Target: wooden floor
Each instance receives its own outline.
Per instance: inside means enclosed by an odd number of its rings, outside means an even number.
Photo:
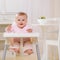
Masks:
[[[32,55],[25,55],[25,56],[21,56],[22,55],[14,56],[14,55],[10,55],[10,53],[6,55],[6,60],[39,60],[37,59],[37,55],[36,54],[32,54]],[[60,60],[58,59],[58,53],[57,50],[55,46],[54,48],[50,46],[50,48],[48,50],[49,53],[48,53],[48,60]],[[3,54],[1,54],[2,52],[0,51],[0,60],[2,60],[2,56],[3,56]],[[50,48],[52,48],[51,50]],[[55,49],[54,49],[55,48]]]
[[[29,56],[18,56],[17,55],[16,60],[37,60],[37,56],[35,55],[31,55]]]
[[[36,54],[30,55],[29,56],[11,56],[10,54],[6,56],[6,60],[39,60],[37,59],[37,55]],[[60,60],[58,59],[58,50],[57,47],[54,46],[48,46],[48,58],[49,60]],[[0,60],[2,60],[2,54],[1,53],[3,53],[3,51],[2,51],[4,47],[3,47],[3,45],[1,45],[2,44],[3,44],[2,41],[0,41]],[[42,48],[40,48],[40,52],[42,54]],[[2,46],[2,47],[1,46]],[[10,55],[10,56],[9,56]]]
[[[7,60],[37,60],[37,55],[33,54],[34,55],[31,55],[27,56],[29,55],[23,56],[8,56],[7,54],[6,59]],[[2,54],[0,57],[0,60],[2,60]]]
[[[24,56],[20,55],[14,56],[16,55],[11,55],[7,50],[6,60],[37,60],[37,56],[36,53],[31,55],[26,55]],[[3,52],[4,46],[4,41],[2,41],[4,40],[0,41],[0,60],[2,60],[3,53],[4,51]]]

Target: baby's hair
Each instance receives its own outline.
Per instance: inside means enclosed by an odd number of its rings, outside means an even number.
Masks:
[[[17,16],[21,16],[25,15],[27,19],[27,14],[24,12],[19,12],[16,14],[16,18]]]

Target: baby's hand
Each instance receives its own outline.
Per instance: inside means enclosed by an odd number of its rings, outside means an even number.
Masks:
[[[6,27],[6,31],[10,32],[11,30],[11,25],[9,25]]]
[[[32,32],[32,29],[27,29],[27,32],[30,32],[28,33]]]

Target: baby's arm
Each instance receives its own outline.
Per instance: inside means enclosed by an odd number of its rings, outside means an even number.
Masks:
[[[32,29],[27,29],[27,32],[31,33],[32,31]]]
[[[7,32],[11,32],[11,28],[12,29],[11,25],[8,25],[5,30]]]

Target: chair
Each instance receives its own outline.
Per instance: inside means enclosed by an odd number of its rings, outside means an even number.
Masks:
[[[40,53],[38,44],[39,38],[39,33],[27,33],[23,34],[22,32],[22,34],[14,33],[4,33],[4,37],[7,39],[13,37],[20,37],[22,41],[23,36],[24,37],[31,37],[31,40],[34,36],[35,37],[37,38],[36,45],[36,49],[38,60],[40,60],[40,55],[39,51]],[[9,40],[6,40],[5,43],[4,53],[2,58],[4,58],[1,60],[5,60],[6,56],[6,52],[9,45],[7,42]]]
[[[60,60],[60,44],[59,46],[60,40],[60,30],[59,19],[53,18],[49,19],[43,19],[46,21],[42,21],[42,19],[38,19],[38,23],[41,25],[46,26],[52,25],[50,26],[54,25],[58,25],[59,26],[58,29],[59,31],[58,38],[59,39],[55,40],[50,39],[52,40],[46,39],[46,33],[56,32],[57,31],[52,31],[48,32],[46,30],[44,34],[44,38],[45,42],[46,42],[44,48],[45,46],[44,50],[46,50],[42,52],[44,52],[43,57],[43,59],[41,60],[49,60],[47,59],[48,55],[48,45],[57,46],[58,48],[59,60]],[[53,29],[53,28],[52,27],[52,29]]]
[[[47,40],[46,38],[46,60],[48,60],[48,47],[49,45],[56,46],[57,46],[58,50],[58,52],[59,60],[60,60],[60,25],[58,25],[58,39],[56,40]],[[55,60],[55,58],[53,59]]]

